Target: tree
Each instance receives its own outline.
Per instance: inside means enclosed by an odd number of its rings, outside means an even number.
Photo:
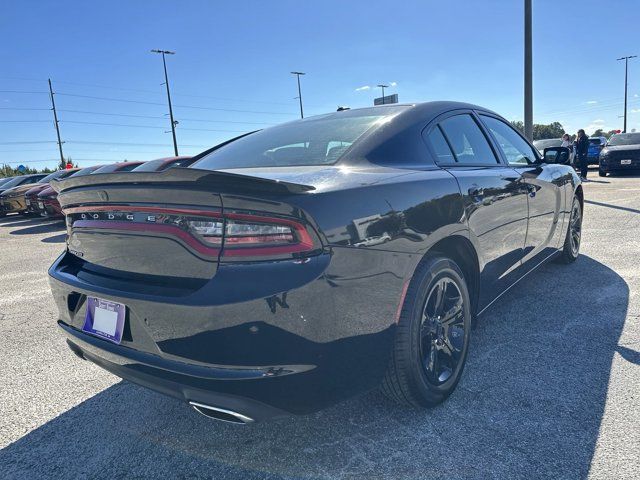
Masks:
[[[560,138],[565,132],[564,127],[558,122],[553,122],[547,125],[543,124],[533,124],[533,140],[547,139],[552,138]],[[524,134],[524,125],[522,121],[510,121],[511,125],[523,134]]]

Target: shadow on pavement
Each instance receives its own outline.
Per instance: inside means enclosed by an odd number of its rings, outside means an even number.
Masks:
[[[612,359],[617,351],[627,361],[638,362],[638,352],[617,345],[627,314],[629,286],[614,270],[583,255],[572,266],[548,264],[519,283],[485,315],[472,335],[470,356],[459,389],[445,403],[427,412],[395,406],[375,391],[313,415],[244,426],[233,426],[212,421],[190,410],[185,404],[126,382],[116,384],[29,433],[0,452],[0,467],[7,478],[54,475],[58,478],[82,476],[112,478],[126,477],[277,478],[426,478],[430,477],[475,478],[551,477],[585,478],[588,474],[604,410]],[[69,362],[78,362],[77,368],[87,368],[69,352]]]
[[[41,224],[24,228],[18,230],[14,230],[9,233],[12,235],[22,235],[39,234],[57,232],[66,230],[65,224],[61,222],[57,221],[58,222]],[[20,226],[24,226],[22,223]]]
[[[616,209],[625,211],[633,213],[640,213],[640,210],[622,206],[606,203],[590,200],[585,199],[584,202],[590,204],[598,206]]]
[[[42,239],[41,242],[46,243],[64,243],[66,239],[66,233],[61,233],[63,234],[56,235]]]

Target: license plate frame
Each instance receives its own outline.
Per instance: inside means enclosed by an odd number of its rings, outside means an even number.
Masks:
[[[126,313],[126,306],[118,302],[103,299],[96,297],[87,297],[87,307],[85,317],[85,321],[82,330],[85,332],[116,344],[120,344],[122,340],[122,336],[124,329]]]

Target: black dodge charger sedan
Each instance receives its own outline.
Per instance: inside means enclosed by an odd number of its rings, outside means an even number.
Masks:
[[[160,171],[95,174],[53,182],[66,216],[68,247],[49,269],[50,282],[59,313],[58,323],[74,353],[123,378],[186,401],[204,415],[240,424],[282,415],[309,413],[377,386],[397,401],[417,407],[434,406],[449,396],[460,379],[467,355],[473,321],[522,277],[553,256],[570,263],[579,253],[583,200],[582,186],[572,168],[555,161],[569,152],[551,148],[546,161],[504,118],[477,106],[449,101],[348,110],[304,119],[238,137],[198,155],[191,166]]]
[[[615,172],[636,171],[640,170],[640,133],[630,133],[616,134],[611,137],[604,148],[601,151],[599,157],[599,176],[605,176],[609,173]]]

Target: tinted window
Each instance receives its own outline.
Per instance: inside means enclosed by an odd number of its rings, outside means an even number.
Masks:
[[[617,134],[612,136],[608,141],[608,145],[635,145],[640,144],[640,133],[629,133],[625,134]]]
[[[390,107],[386,108],[365,109],[361,111],[341,112],[297,121],[259,131],[238,139],[208,154],[193,164],[192,168],[209,169],[218,169],[307,165],[322,165],[335,163],[352,144],[368,130],[379,126],[406,107]]]
[[[455,159],[439,127],[435,126],[428,135],[428,140],[432,147],[436,155],[438,163],[454,163]]]
[[[482,119],[495,138],[507,160],[510,165],[527,165],[535,161],[537,157],[533,148],[510,126],[504,122],[493,117],[481,115]]]
[[[486,138],[472,117],[467,114],[450,117],[441,122],[440,125],[454,153],[456,162],[463,164],[480,164],[495,165],[497,160]]]
[[[86,167],[77,171],[74,174],[70,175],[74,177],[81,176],[82,176],[90,174],[97,170],[101,166],[92,166],[90,167]]]
[[[561,138],[559,139],[553,139],[537,140],[533,142],[534,147],[535,147],[539,150],[544,150],[545,148],[552,147],[558,147],[562,145],[562,140]],[[483,117],[484,119],[489,118],[487,117]]]

